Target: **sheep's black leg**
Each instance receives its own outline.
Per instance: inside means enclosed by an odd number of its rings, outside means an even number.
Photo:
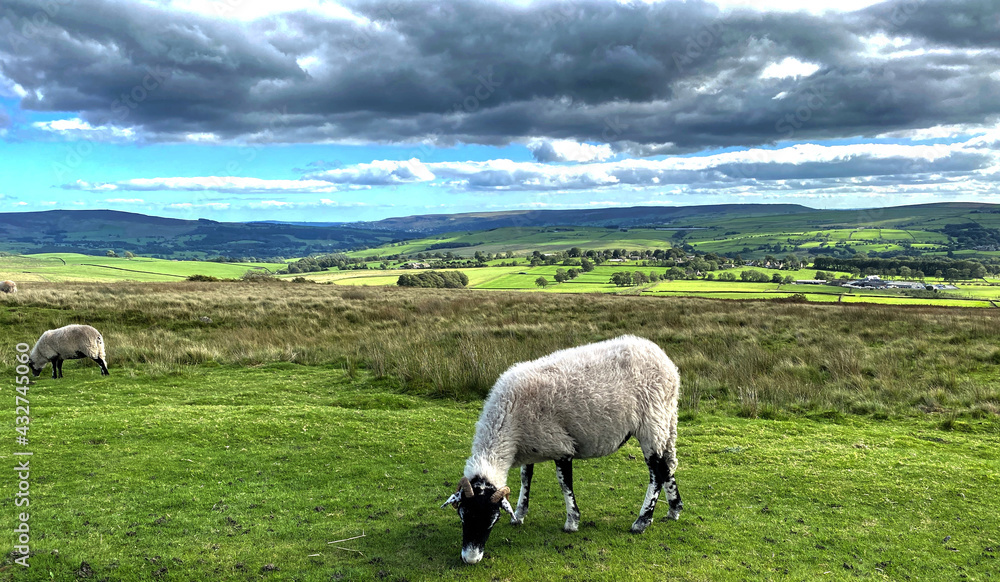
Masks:
[[[650,481],[645,499],[637,519],[630,530],[634,533],[642,533],[652,521],[656,504],[662,490],[666,489],[670,507],[669,518],[678,519],[680,512],[683,507],[674,475],[671,469],[672,463],[672,456],[663,456],[653,453],[646,460],[650,475]]]
[[[52,378],[56,379],[62,376],[61,365],[63,360],[57,356],[51,361],[53,368]]]
[[[561,486],[565,501],[567,510],[567,516],[563,531],[570,532],[577,532],[580,518],[580,511],[577,505],[573,489],[572,461],[571,457],[555,461],[557,477]]]
[[[521,484],[515,513],[511,520],[512,525],[520,525],[523,521],[528,509],[529,501],[530,487],[533,474],[533,464],[526,464],[521,467],[520,472]]]
[[[94,361],[100,366],[101,370],[101,375],[109,375],[109,372],[105,362],[102,358],[94,358]]]

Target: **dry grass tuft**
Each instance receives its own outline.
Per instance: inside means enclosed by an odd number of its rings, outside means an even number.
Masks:
[[[856,305],[713,301],[704,299],[488,292],[483,291],[225,283],[174,282],[170,283],[39,283],[5,300],[0,323],[9,340],[3,363],[13,365],[13,344],[34,341],[44,330],[70,323],[91,323],[105,334],[111,366],[168,372],[181,366],[214,364],[243,366],[274,362],[335,366],[353,372],[362,367],[404,391],[463,399],[481,398],[500,374],[513,363],[537,357],[555,350],[632,332],[658,342],[680,366],[684,384],[682,404],[690,410],[719,405],[748,417],[835,411],[878,416],[946,411],[983,415],[996,414],[1000,393],[990,379],[1000,361],[1000,316],[993,311]]]

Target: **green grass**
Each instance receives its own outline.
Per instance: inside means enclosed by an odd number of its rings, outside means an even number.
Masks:
[[[0,564],[0,580],[144,580],[542,580],[559,579],[724,581],[754,579],[987,579],[1000,576],[1000,464],[999,315],[992,310],[708,300],[687,298],[349,287],[315,284],[183,283],[35,283],[0,303],[0,376],[15,377],[15,343],[32,343],[42,330],[72,322],[89,322],[105,332],[111,376],[102,378],[90,361],[68,361],[60,381],[43,374],[30,389],[32,569]],[[628,533],[649,477],[634,440],[613,456],[576,463],[576,491],[583,515],[579,533],[563,534],[564,506],[551,463],[537,467],[531,512],[521,528],[498,523],[483,562],[471,568],[460,563],[460,523],[453,510],[439,508],[461,477],[484,393],[509,364],[625,332],[653,338],[678,364],[682,377],[678,481],[686,509],[677,523],[658,520],[640,537]],[[0,498],[8,528],[17,516],[12,486]],[[13,441],[1,453],[12,464]]]
[[[131,259],[120,257],[93,256],[71,253],[47,253],[43,254],[8,256],[0,257],[0,277],[19,282],[39,282],[100,281],[104,282],[125,281],[153,282],[158,281],[177,281],[196,274],[212,276],[219,278],[238,278],[249,270],[277,271],[282,265],[266,263],[219,263],[200,261],[183,261],[138,257]]]
[[[460,526],[453,510],[438,507],[453,490],[469,450],[479,404],[400,395],[363,375],[328,366],[277,364],[249,368],[192,366],[171,374],[151,374],[139,367],[113,367],[113,376],[102,379],[93,366],[67,364],[66,379],[44,379],[32,388],[32,530],[36,535],[30,571],[8,566],[0,580],[75,580],[85,561],[96,579],[127,580],[465,580],[585,578],[608,580],[735,580],[775,578],[818,580],[845,578],[946,580],[1000,576],[1000,521],[994,509],[1000,500],[1000,424],[994,421],[956,421],[946,431],[934,420],[884,421],[817,416],[772,420],[686,413],[678,429],[679,485],[686,506],[679,522],[657,521],[641,537],[627,533],[643,495],[648,474],[634,440],[613,456],[576,463],[576,493],[584,516],[578,534],[563,534],[564,508],[551,464],[537,467],[532,507],[523,527],[498,523],[479,566],[464,566],[459,558]],[[2,503],[12,516],[11,495]],[[517,489],[516,470],[509,481]]]

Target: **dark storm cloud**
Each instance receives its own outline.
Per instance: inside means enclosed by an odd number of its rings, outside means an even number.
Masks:
[[[182,140],[191,132],[256,142],[410,142],[505,144],[534,137],[608,143],[617,151],[645,155],[796,140],[869,135],[948,124],[980,124],[1000,114],[1000,84],[994,64],[1000,56],[1000,31],[995,4],[989,0],[888,2],[856,13],[824,15],[744,12],[721,14],[713,5],[698,1],[628,5],[590,0],[514,6],[480,0],[452,3],[376,0],[348,5],[365,23],[300,11],[239,23],[141,4],[104,0],[50,1],[6,0],[0,10],[0,82],[21,87],[23,109],[76,112],[90,124],[128,126],[149,140]],[[820,67],[806,77],[762,75],[767,67],[788,58]],[[899,55],[870,41],[875,35],[907,39]]]

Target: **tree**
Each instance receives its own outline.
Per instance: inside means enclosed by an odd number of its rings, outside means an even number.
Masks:
[[[109,249],[106,254],[107,257],[118,257],[117,253],[113,250],[111,250]]]
[[[554,276],[555,281],[558,283],[562,283],[569,279],[569,276],[566,270],[561,268],[557,270]]]
[[[771,282],[774,283],[780,284],[783,282],[783,278],[781,274],[777,273],[774,273],[771,278]]]
[[[574,279],[578,277],[581,273],[580,269],[572,268],[567,271],[567,273],[570,279]]]
[[[468,277],[463,273],[459,271],[448,271],[444,272],[430,271],[426,271],[414,274],[404,274],[400,275],[397,281],[397,286],[436,288],[458,288],[465,287],[468,283]]]
[[[612,276],[609,282],[613,283],[617,286],[632,286],[632,277],[631,273],[627,272],[615,272]]]
[[[134,253],[130,252],[131,251],[127,251],[124,253],[124,257],[128,260],[130,260],[134,258],[135,257]]]
[[[633,284],[636,285],[640,285],[649,283],[649,277],[644,273],[639,271],[635,271],[632,276]]]
[[[683,279],[687,277],[685,271],[675,266],[667,270],[664,275],[664,278],[671,280]]]
[[[795,278],[791,275],[786,275],[782,280],[782,284],[792,284],[795,282]]]
[[[747,282],[768,282],[770,279],[766,274],[760,271],[754,270],[745,270],[740,273],[740,280]]]
[[[543,288],[547,286],[548,285],[548,281],[547,280],[544,276],[539,276],[535,281],[536,286]]]
[[[594,263],[590,260],[586,258],[581,258],[581,267],[584,272],[590,272],[594,270]]]

